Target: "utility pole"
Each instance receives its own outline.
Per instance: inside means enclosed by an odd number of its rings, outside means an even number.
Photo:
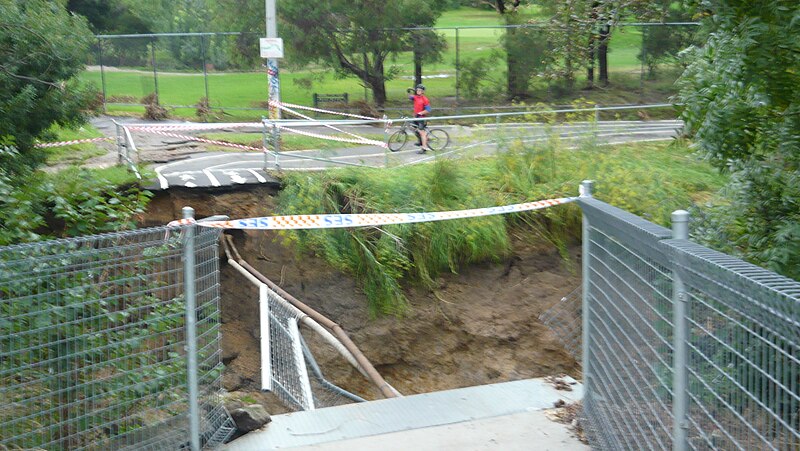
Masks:
[[[280,56],[277,57],[271,56],[267,58],[268,85],[269,89],[269,119],[280,119],[280,110],[275,104],[280,102],[280,86],[278,62],[278,58],[282,57],[282,43],[280,43]],[[265,0],[266,12],[266,34],[267,40],[274,40],[278,39],[277,32],[276,0]],[[264,57],[263,48],[262,44],[262,55]]]

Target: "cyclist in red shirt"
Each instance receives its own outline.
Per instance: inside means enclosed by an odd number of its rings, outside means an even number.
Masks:
[[[409,87],[409,100],[413,101],[414,118],[423,118],[429,114],[431,110],[429,99],[424,94],[425,86],[421,84],[417,84],[414,95]],[[421,146],[419,153],[424,153],[429,150],[431,150],[427,143],[427,121],[422,120],[412,121],[415,126],[418,139],[417,145]]]

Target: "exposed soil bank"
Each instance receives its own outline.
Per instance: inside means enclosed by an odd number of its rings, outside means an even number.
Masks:
[[[407,287],[406,294],[413,307],[407,318],[369,318],[366,298],[352,278],[333,269],[321,260],[307,255],[299,255],[279,243],[276,232],[236,232],[234,241],[244,259],[288,292],[341,325],[387,381],[404,394],[409,394],[564,373],[577,377],[579,370],[576,361],[566,353],[549,330],[538,319],[538,315],[580,284],[578,248],[572,251],[573,270],[568,269],[554,248],[530,245],[517,237],[513,238],[513,255],[501,264],[476,265],[440,278],[438,288],[432,292],[418,287]],[[258,400],[259,372],[257,290],[223,260],[221,267],[223,355],[226,365],[225,383],[229,390],[252,390],[254,399]],[[180,217],[180,209],[187,205],[195,208],[198,218],[220,213],[239,218],[273,214],[275,190],[261,186],[233,191],[204,192],[174,190],[158,194],[151,204],[147,215],[153,226]],[[342,359],[332,353],[322,353],[314,333],[303,331],[329,380],[366,398],[380,398],[379,392]]]

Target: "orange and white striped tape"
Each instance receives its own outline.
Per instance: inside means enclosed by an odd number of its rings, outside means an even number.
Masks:
[[[373,145],[380,147],[388,147],[387,143],[360,137],[358,139],[342,138],[331,135],[319,134],[287,127],[278,127],[282,130],[285,130],[294,133],[306,136],[322,139],[340,142],[360,144]]]
[[[324,122],[319,121],[309,116],[305,115],[290,108],[282,107],[282,109],[287,112],[297,116],[303,119],[318,123],[319,125],[327,128],[350,136],[354,138],[362,140],[367,139],[363,137],[356,134],[345,131],[329,124]]]
[[[43,143],[39,143],[35,144],[36,147],[41,148],[46,148],[64,146],[96,142],[107,140],[115,140],[111,137],[99,137],[97,138],[93,138],[73,140],[59,142]]]
[[[155,123],[153,124],[128,126],[128,129],[132,131],[147,131],[152,129],[156,129],[164,131],[199,130],[232,129],[238,128],[253,127],[260,128],[264,125],[261,123],[206,123],[200,124],[196,123],[182,124],[159,124]]]
[[[478,217],[537,210],[572,202],[578,199],[577,197],[551,199],[493,207],[463,210],[436,212],[410,213],[343,214],[299,215],[259,217],[236,220],[197,222],[199,226],[228,229],[270,230],[344,228],[427,222]],[[168,223],[169,227],[196,223],[194,219],[182,219]]]
[[[374,117],[365,116],[347,113],[310,107],[306,106],[283,102],[277,102],[273,100],[268,102],[270,106],[281,108],[289,107],[299,109],[330,114],[367,120],[381,121],[382,120]]]

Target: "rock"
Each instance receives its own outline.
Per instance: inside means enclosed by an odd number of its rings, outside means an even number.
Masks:
[[[238,430],[243,433],[249,432],[257,429],[270,422],[271,418],[262,405],[258,404],[253,404],[235,410],[230,413],[236,425]]]
[[[227,366],[235,359],[239,356],[239,352],[234,350],[226,349],[223,348],[221,357],[223,365]]]
[[[245,406],[241,400],[233,398],[229,398],[225,397],[223,401],[223,404],[227,412],[232,412]]]
[[[243,380],[240,375],[232,371],[226,371],[222,377],[222,385],[224,389],[231,392],[237,390],[241,388],[243,384]]]

